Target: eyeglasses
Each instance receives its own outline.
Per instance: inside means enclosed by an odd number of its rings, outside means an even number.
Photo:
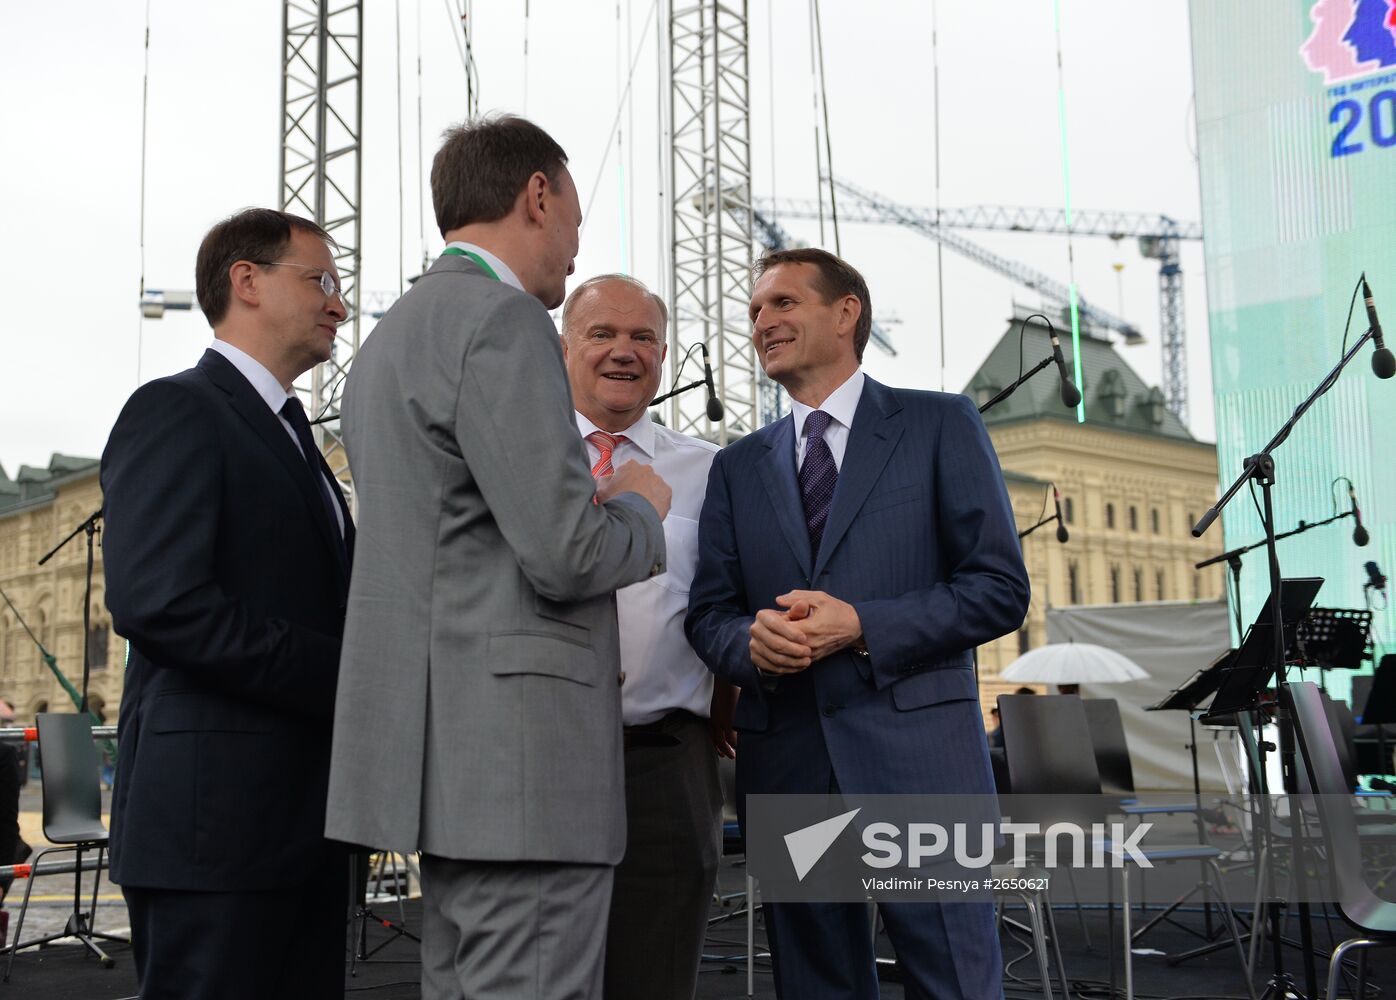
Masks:
[[[271,262],[253,261],[261,266],[267,267],[278,266],[288,266],[311,270],[322,270],[318,283],[323,293],[327,298],[338,295],[343,299],[342,289],[337,285],[329,272],[311,265],[306,265],[285,261],[275,261]]]

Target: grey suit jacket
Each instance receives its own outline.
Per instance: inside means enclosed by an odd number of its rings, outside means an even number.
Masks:
[[[359,505],[359,529],[339,678],[326,834],[352,843],[459,859],[616,863],[625,850],[618,642],[614,590],[664,571],[663,529],[654,507],[633,493],[596,506],[584,445],[577,433],[557,333],[543,306],[531,296],[489,278],[465,257],[443,256],[382,319],[354,360],[343,403],[343,430]]]

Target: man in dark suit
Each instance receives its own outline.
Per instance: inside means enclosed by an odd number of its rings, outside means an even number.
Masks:
[[[758,262],[750,312],[755,346],[766,374],[789,391],[793,413],[723,450],[713,464],[700,522],[699,557],[685,630],[708,667],[744,689],[737,708],[739,813],[747,794],[992,794],[994,789],[972,662],[973,648],[1018,627],[1028,609],[1028,583],[998,462],[974,406],[963,396],[888,388],[863,375],[859,366],[872,324],[867,286],[855,269],[823,250],[775,252]],[[1000,998],[1001,958],[990,903],[884,904],[881,909],[910,997]],[[765,911],[780,997],[871,998],[878,992],[866,907],[850,904],[768,904]]]
[[[194,368],[141,386],[120,413],[101,462],[104,498],[106,597],[116,631],[131,642],[119,721],[120,751],[112,805],[111,870],[130,909],[133,947],[143,998],[342,997],[348,854],[323,836],[333,706],[353,538],[349,511],[290,386],[298,376],[329,357],[338,325],[347,316],[327,233],[310,221],[271,210],[250,209],[213,226],[200,247],[196,267],[197,297],[216,339]]]

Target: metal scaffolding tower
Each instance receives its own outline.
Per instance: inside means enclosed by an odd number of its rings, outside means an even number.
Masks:
[[[723,444],[760,426],[757,389],[760,372],[749,335],[750,266],[752,261],[751,180],[747,5],[745,0],[673,0],[669,15],[668,76],[669,80],[671,243],[669,295],[671,316],[670,383],[678,382],[677,368],[687,351],[702,341],[712,351],[716,388],[727,412],[721,426],[713,426],[706,418],[704,397],[698,393],[683,394],[670,401],[670,426],[682,432],[706,436]]]
[[[336,257],[348,319],[342,324],[329,361],[312,369],[307,384],[296,386],[306,397],[310,417],[335,417],[338,413],[337,393],[359,346],[358,280],[360,268],[361,145],[363,105],[362,48],[363,11],[360,0],[283,0],[282,116],[279,203],[283,210],[315,220],[335,239],[339,246]],[[342,478],[348,467],[336,419],[318,426],[327,463]]]

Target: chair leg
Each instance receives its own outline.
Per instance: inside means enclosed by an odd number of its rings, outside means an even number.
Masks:
[[[9,954],[3,979],[4,982],[8,982],[11,974],[14,957],[19,945],[35,876],[34,872],[42,858],[50,851],[42,851],[36,857],[31,867],[30,875],[26,881],[25,892],[14,936],[8,948]]]
[[[1049,935],[1053,953],[1056,961],[1062,992],[1065,1000],[1071,1000],[1069,984],[1060,947],[1059,938],[1050,899],[1044,890],[1042,894],[1042,907],[1044,911],[1046,920],[1046,928]]]
[[[1130,904],[1129,869],[1122,867],[1120,871],[1121,875],[1121,903],[1123,930],[1125,993],[1126,1000],[1134,1000],[1132,966],[1132,941]]]
[[[1092,949],[1091,942],[1082,907],[1072,871],[1071,866],[1066,866],[1065,869],[1072,892],[1079,925],[1083,935],[1085,947],[1088,951]]]
[[[1045,1000],[1051,1000],[1052,994],[1050,973],[1047,960],[1047,950],[1042,913],[1036,900],[1032,894],[1023,892],[1018,894],[1027,909],[1033,941],[1033,949],[1036,955],[1042,991]]]
[[[747,916],[747,982],[746,994],[749,998],[754,995],[754,961],[755,957],[754,916],[755,903],[754,899],[755,883],[748,870],[745,877]]]
[[[1342,964],[1348,951],[1355,949],[1371,947],[1380,943],[1374,940],[1363,938],[1353,938],[1343,942],[1333,951],[1330,961],[1328,979],[1326,989],[1325,1000],[1336,1000],[1341,980]],[[1365,989],[1360,979],[1358,990],[1353,996],[1360,998]]]
[[[1209,859],[1207,863],[1216,878],[1216,891],[1220,901],[1221,911],[1242,966],[1242,971],[1250,1000],[1257,1000],[1253,982],[1253,969],[1247,962],[1247,956],[1241,942],[1231,905],[1224,886],[1222,873],[1215,859]]]

